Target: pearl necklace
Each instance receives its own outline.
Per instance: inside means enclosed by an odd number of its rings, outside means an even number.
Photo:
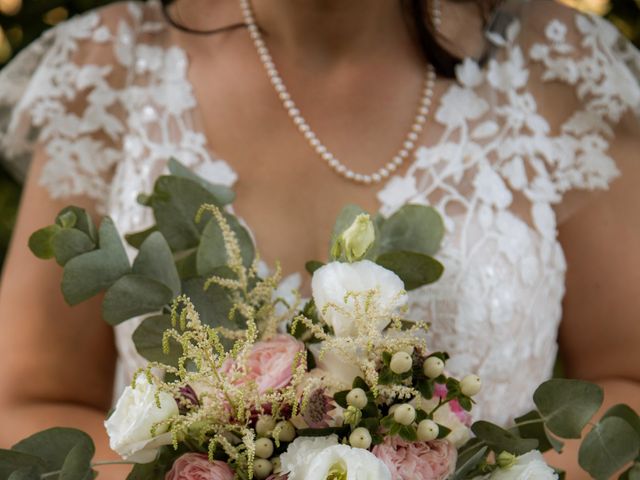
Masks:
[[[415,149],[415,144],[423,128],[430,110],[436,77],[436,72],[432,65],[428,63],[424,78],[422,93],[414,120],[408,132],[400,149],[391,161],[373,173],[369,174],[357,173],[350,169],[334,156],[319,139],[300,112],[288,91],[274,63],[270,53],[256,23],[252,8],[249,0],[239,0],[241,9],[251,38],[269,79],[284,107],[294,124],[307,141],[313,150],[338,174],[351,181],[362,184],[378,183],[382,181],[403,164]],[[436,28],[440,25],[440,0],[433,0],[433,21]]]

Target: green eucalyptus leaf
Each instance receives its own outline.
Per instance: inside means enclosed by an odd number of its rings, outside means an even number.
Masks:
[[[137,316],[158,311],[172,300],[173,294],[170,288],[156,280],[138,274],[128,274],[116,281],[106,292],[102,306],[103,319],[112,326]]]
[[[41,480],[41,475],[36,467],[24,467],[17,470],[15,470],[7,477],[2,476],[2,478],[7,478],[7,480]],[[0,456],[0,464],[3,460]],[[2,472],[2,467],[0,467],[0,472]]]
[[[602,418],[603,419],[610,417],[617,417],[621,418],[626,421],[629,425],[633,427],[637,434],[640,439],[640,418],[638,414],[631,408],[625,404],[617,404],[606,411]]]
[[[165,354],[163,350],[163,340],[164,332],[172,327],[170,315],[156,315],[145,318],[133,333],[132,338],[138,353],[150,362],[159,362],[167,365],[174,366],[178,366],[178,361],[182,353],[182,348],[180,344],[173,339],[169,339],[169,353]]]
[[[27,472],[34,470],[39,473],[46,471],[47,467],[46,462],[37,455],[12,450],[0,449],[0,478],[5,479],[9,478],[12,473],[16,471]]]
[[[162,233],[173,251],[183,251],[198,246],[201,232],[206,222],[197,225],[194,218],[202,205],[207,204],[222,206],[217,198],[203,187],[193,180],[174,176],[161,176],[156,181],[153,194],[148,198],[148,202],[153,210],[158,230]]]
[[[63,222],[61,219],[69,213],[73,216],[74,220],[71,226],[66,228],[73,228],[81,231],[87,235],[91,239],[94,244],[98,242],[98,236],[96,228],[90,215],[86,211],[85,209],[75,206],[67,206],[59,213],[56,222],[60,225],[64,227]]]
[[[35,231],[30,237],[28,241],[28,245],[33,254],[40,259],[48,259],[53,258],[55,254],[52,245],[52,240],[58,232],[63,229],[57,224],[53,224]]]
[[[196,262],[197,260],[197,249],[195,248],[185,251],[181,252],[175,256],[175,262],[178,273],[181,280],[186,280],[194,277],[198,277],[197,266]]]
[[[228,262],[228,258],[221,229],[216,220],[212,218],[207,223],[202,233],[200,243],[197,250],[196,259],[197,271],[200,276],[207,276],[217,268],[226,266]],[[244,266],[250,266],[254,259],[255,255],[255,249],[250,235],[246,229],[242,226],[234,216],[225,213],[225,217],[230,227],[235,234],[240,247]]]
[[[487,452],[487,447],[485,446],[478,448],[470,448],[464,451],[458,456],[455,472],[451,480],[461,480],[467,478],[466,475],[472,471],[486,458]]]
[[[407,251],[391,251],[383,254],[377,257],[376,263],[383,267],[396,273],[403,281],[407,290],[412,290],[437,281],[442,275],[444,268],[440,262],[429,256],[420,253]]]
[[[640,464],[637,460],[633,465],[626,470],[619,478],[619,480],[640,480]]]
[[[188,296],[198,312],[203,323],[211,327],[223,327],[231,329],[245,328],[245,324],[240,322],[237,316],[232,319],[229,318],[229,313],[233,305],[232,301],[227,290],[217,285],[210,285],[206,292],[204,289],[205,279],[197,277],[182,282],[183,293]],[[226,269],[221,269],[217,271],[221,276],[225,276]]]
[[[534,410],[520,417],[515,418],[516,428],[522,438],[533,438],[537,439],[539,443],[538,448],[541,452],[545,452],[549,450],[553,449],[557,452],[561,452],[564,444],[552,435],[545,429],[543,421],[538,411]],[[517,425],[521,423],[525,423],[525,425]]]
[[[232,189],[226,186],[212,183],[206,180],[194,173],[174,158],[171,158],[168,163],[168,167],[171,174],[175,176],[185,178],[197,182],[200,186],[204,188],[216,198],[219,205],[226,205],[232,203],[235,198],[235,194]]]
[[[472,432],[479,438],[484,441],[496,454],[505,451],[517,455],[521,455],[537,448],[539,442],[535,439],[522,439],[515,434],[489,422],[483,421],[479,421],[474,423],[471,427]]]
[[[640,441],[633,427],[621,418],[612,416],[599,421],[583,440],[579,450],[578,458],[580,466],[594,478],[598,480],[608,479],[617,471],[638,456],[640,448]]]
[[[305,268],[308,273],[312,275],[316,272],[315,271],[324,266],[324,263],[323,263],[319,261],[309,261],[305,263]]]
[[[91,467],[91,464],[95,451],[93,443],[81,442],[75,445],[69,452],[64,462],[59,476],[59,480],[88,480],[93,479],[93,471]]]
[[[64,229],[70,229],[74,227],[77,221],[77,217],[75,213],[71,210],[67,210],[62,212],[58,215],[56,219],[56,223]]]
[[[73,258],[67,262],[64,268],[62,283],[62,289],[64,297],[68,304],[73,305],[80,303],[85,300],[108,288],[121,277],[130,271],[129,261],[118,233],[110,217],[104,217],[99,230],[99,248]]]
[[[57,471],[62,469],[70,453],[75,447],[79,445],[92,455],[94,450],[93,440],[85,433],[79,430],[68,428],[62,428],[56,427],[35,434],[23,440],[12,447],[13,451],[38,457],[40,457],[44,463],[43,467],[44,471],[50,472]],[[55,480],[59,477],[49,477]],[[2,459],[0,463],[5,463]]]
[[[405,205],[382,223],[380,234],[380,252],[399,251],[409,251],[421,253],[429,256],[433,255],[439,250],[444,234],[444,223],[439,213],[431,207],[419,205]]]
[[[87,234],[79,230],[71,228],[64,228],[55,234],[51,240],[51,244],[56,260],[59,265],[64,266],[70,260],[80,255],[94,250],[96,245]]]
[[[155,225],[149,228],[142,231],[137,232],[128,234],[125,235],[125,239],[127,243],[135,248],[139,249],[143,242],[153,233],[159,231]]]
[[[165,480],[166,474],[171,468],[175,460],[184,453],[185,453],[183,448],[179,448],[178,450],[174,450],[172,446],[165,446],[160,449],[160,453],[153,462],[142,464],[137,464],[136,463],[126,480]]]
[[[417,441],[417,434],[416,430],[413,426],[409,425],[402,425],[399,431],[399,435],[405,440],[409,442],[413,442]]]
[[[180,278],[178,274],[172,253],[168,244],[162,235],[158,231],[150,234],[140,247],[140,251],[133,264],[132,269],[133,273],[145,276],[154,279],[168,287],[172,292],[173,297],[179,296],[181,289]]]
[[[588,382],[572,379],[551,379],[540,385],[534,394],[534,401],[545,422],[548,429],[553,433],[563,438],[579,438],[584,427],[602,405],[603,397],[603,390],[598,386]]]

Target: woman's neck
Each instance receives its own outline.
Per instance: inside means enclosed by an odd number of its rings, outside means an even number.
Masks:
[[[299,50],[321,61],[325,59],[343,59],[382,48],[408,40],[408,28],[402,11],[401,2],[397,0],[277,0],[252,0],[252,5],[257,23],[262,28],[269,43],[279,50],[295,54]]]

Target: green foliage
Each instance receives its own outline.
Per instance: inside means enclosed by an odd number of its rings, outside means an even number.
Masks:
[[[495,425],[485,421],[478,421],[473,424],[471,429],[476,436],[487,444],[490,449],[497,453],[504,451],[517,455],[521,455],[530,451],[538,447],[538,441],[534,439],[524,439],[513,433],[503,429]]]
[[[541,384],[534,394],[534,401],[545,421],[546,426],[550,431],[563,438],[579,438],[584,427],[601,406],[603,401],[603,391],[597,385],[579,380],[567,379],[553,379]]]
[[[95,452],[93,441],[87,434],[78,430],[66,428],[52,428],[33,435],[13,446],[11,450],[0,450],[0,477],[17,480],[38,479],[45,475],[49,480],[91,480],[94,476],[91,462]]]
[[[427,255],[433,255],[439,250],[444,234],[444,224],[441,216],[434,208],[418,205],[405,205],[383,222],[380,228],[380,252],[399,251],[408,251],[420,253]]]
[[[396,273],[402,280],[407,290],[412,290],[437,281],[441,276],[444,270],[443,265],[432,257],[421,253],[408,251],[392,251],[383,254],[377,257],[376,262],[383,267]]]
[[[167,365],[176,366],[182,353],[182,348],[180,344],[173,339],[169,339],[169,352],[165,353],[163,349],[163,339],[165,331],[172,327],[170,314],[152,316],[145,318],[137,328],[132,337],[134,343],[139,354],[151,362],[160,362]]]

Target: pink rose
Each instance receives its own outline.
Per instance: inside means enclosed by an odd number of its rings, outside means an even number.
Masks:
[[[429,442],[421,442],[409,443],[396,436],[387,436],[382,444],[377,444],[371,452],[382,461],[389,469],[392,480],[443,480],[447,478],[454,472],[457,458],[457,451],[451,443],[445,440],[437,440]]]
[[[210,462],[206,454],[188,453],[178,458],[174,463],[171,469],[165,476],[165,480],[233,480],[234,473],[227,463],[220,461]]]
[[[472,418],[470,413],[464,410],[457,399],[452,399],[448,404],[451,411],[458,419],[462,423],[467,426],[470,426],[472,422]],[[441,399],[445,399],[447,395],[448,391],[446,385],[440,384],[435,384],[434,393],[435,396]]]
[[[298,354],[304,350],[304,344],[291,336],[283,334],[274,336],[268,340],[255,343],[247,361],[247,373],[246,380],[255,380],[259,393],[263,393],[270,389],[276,389],[284,387],[290,383],[293,375],[295,359]],[[223,369],[232,367],[228,363]]]

